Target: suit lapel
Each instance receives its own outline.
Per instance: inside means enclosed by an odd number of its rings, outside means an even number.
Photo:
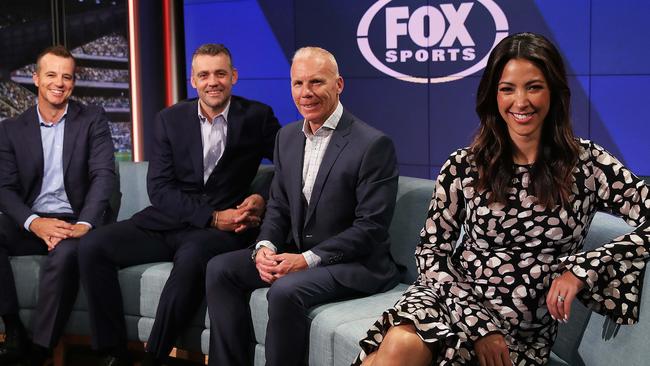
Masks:
[[[301,129],[302,124],[297,123],[294,133],[295,141],[289,141],[286,148],[288,159],[297,159],[297,164],[289,164],[294,168],[287,172],[288,176],[288,193],[292,225],[293,229],[294,239],[298,247],[302,247],[302,224],[304,223],[305,213],[303,204],[302,181],[302,173],[304,161],[304,151],[306,139]]]
[[[186,138],[185,144],[188,148],[196,180],[202,184],[204,183],[203,172],[204,170],[203,165],[202,138],[201,133],[201,123],[198,116],[198,98],[195,102],[190,104],[191,105],[187,121],[187,125],[184,123],[179,125],[182,131],[175,131]]]
[[[344,113],[337,127],[334,131],[325,153],[321,162],[315,182],[305,218],[304,225],[307,225],[318,203],[323,187],[334,164],[347,144],[350,131],[351,120]]]
[[[243,128],[245,122],[244,117],[244,112],[239,102],[235,97],[231,97],[231,103],[227,118],[227,131],[226,142],[223,153],[213,172],[217,171],[222,162],[226,160],[226,156],[231,153],[232,148],[240,139]]]
[[[34,166],[36,174],[41,181],[43,177],[44,161],[40,127],[36,106],[35,105],[23,122],[23,135],[25,139],[25,145],[33,157]]]
[[[70,164],[71,157],[72,158],[77,139],[77,136],[81,127],[82,121],[76,117],[79,113],[79,106],[73,102],[69,102],[67,114],[65,120],[63,150],[63,173],[65,175]]]

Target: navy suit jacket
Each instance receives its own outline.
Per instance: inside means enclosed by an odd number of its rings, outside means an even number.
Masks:
[[[297,121],[282,128],[278,134],[275,145],[275,172],[266,213],[258,240],[268,240],[278,247],[278,252],[290,251],[293,243],[300,253],[310,249],[322,259],[321,265],[326,267],[338,282],[348,287],[367,293],[371,293],[388,289],[396,284],[398,272],[390,254],[390,240],[388,230],[394,210],[398,179],[395,151],[391,139],[381,132],[369,126],[345,110],[331,138],[318,172],[309,205],[305,205],[302,190],[302,177],[305,137],[302,131],[303,121]]]
[[[249,194],[249,187],[256,174],[262,158],[272,158],[275,135],[280,126],[270,107],[264,104],[232,95],[228,117],[226,145],[222,156],[204,185],[202,141],[198,114],[198,99],[183,101],[165,109],[157,114],[153,128],[153,146],[147,178],[147,189],[152,206],[146,208],[133,216],[134,222],[140,227],[153,230],[168,230],[189,227],[207,228],[210,224],[212,211],[235,207]]]
[[[109,199],[114,191],[116,181],[113,145],[107,119],[102,108],[95,106],[86,106],[74,101],[70,100],[65,121],[63,155],[64,184],[66,193],[75,216],[81,221],[85,221],[96,227],[104,222]],[[39,121],[35,105],[16,117],[0,122],[0,210],[11,217],[21,227],[29,216],[33,214],[31,207],[41,191],[44,169],[44,162]]]

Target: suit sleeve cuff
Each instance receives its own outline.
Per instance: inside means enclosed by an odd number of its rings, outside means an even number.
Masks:
[[[309,250],[302,253],[302,254],[305,259],[307,263],[309,268],[313,268],[319,266],[321,262],[321,257],[317,255],[313,252]]]
[[[31,233],[31,230],[29,228],[32,222],[36,219],[41,217],[35,214],[33,214],[29,216],[24,223],[24,226],[25,230],[30,231]]]
[[[88,222],[84,221],[77,221],[76,224],[82,224],[87,226],[91,229],[93,229],[93,225]]]
[[[261,247],[266,247],[270,249],[274,252],[277,253],[277,248],[274,244],[267,240],[262,240],[256,244],[255,248],[256,252]]]

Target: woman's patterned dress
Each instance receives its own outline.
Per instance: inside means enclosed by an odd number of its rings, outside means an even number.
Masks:
[[[546,308],[545,297],[552,280],[567,269],[587,284],[578,297],[594,310],[622,324],[632,324],[638,320],[638,298],[644,265],[650,254],[650,199],[648,187],[601,147],[585,140],[580,140],[580,157],[574,175],[569,207],[546,208],[537,204],[530,188],[530,166],[516,166],[506,205],[497,203],[487,204],[490,193],[474,191],[472,184],[479,176],[466,148],[456,151],[443,166],[437,180],[429,211],[415,254],[420,277],[405,292],[395,306],[384,313],[360,343],[362,351],[354,364],[359,364],[367,355],[376,350],[390,326],[411,322],[424,342],[435,344],[440,351],[434,363],[438,365],[462,365],[475,363],[474,342],[480,337],[496,332],[504,335],[514,365],[538,365],[547,363],[557,327]],[[621,215],[636,230],[594,250],[585,252],[580,251],[594,214],[599,210]],[[462,227],[466,233],[460,246],[453,250]]]

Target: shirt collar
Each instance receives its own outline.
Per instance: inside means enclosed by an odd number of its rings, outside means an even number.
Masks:
[[[225,122],[227,123],[228,119],[228,114],[231,103],[232,97],[230,97],[223,111],[215,117],[215,120],[218,116],[222,116]],[[201,123],[204,123],[208,121],[208,117],[204,116],[201,110],[201,101],[202,100],[198,99],[197,106],[197,111],[199,119]]]
[[[343,107],[340,101],[339,101],[337,106],[333,113],[329,116],[320,128],[316,132],[323,128],[331,130],[335,130],[337,127],[341,118],[343,111]],[[303,125],[302,131],[307,138],[314,135],[311,130],[308,124],[310,122],[305,119]]]
[[[39,121],[39,125],[45,126],[47,127],[51,127],[65,120],[68,111],[69,103],[66,103],[65,109],[64,112],[58,121],[51,123],[53,122],[47,122],[42,116],[38,107],[38,103],[37,102],[36,107],[37,113]]]

